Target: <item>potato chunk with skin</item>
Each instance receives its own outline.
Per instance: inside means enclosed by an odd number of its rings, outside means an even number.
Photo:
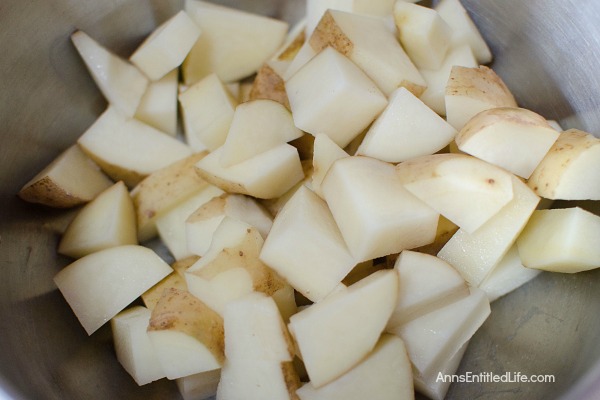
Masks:
[[[314,51],[318,53],[327,47],[331,47],[347,57],[365,72],[368,77],[376,83],[380,90],[387,96],[399,87],[404,86],[418,97],[425,89],[426,83],[416,67],[392,33],[381,19],[337,10],[328,10],[321,19],[308,42]]]
[[[547,199],[578,200],[600,200],[600,140],[589,133],[573,129],[561,133],[557,140],[529,178],[528,185],[539,195]]]
[[[529,178],[539,163],[550,149],[560,134],[548,124],[545,118],[529,110],[521,108],[507,108],[501,107],[483,111],[472,118],[458,134],[455,140],[460,150],[495,165],[503,168],[525,179]]]
[[[446,113],[448,122],[458,130],[461,130],[468,121],[474,116],[480,112],[489,109],[499,107],[517,107],[517,104],[512,94],[500,77],[490,68],[483,66],[476,68],[470,68],[458,66],[453,66],[446,86],[445,99]]]
[[[79,137],[78,142],[84,152],[98,164],[106,174],[115,180],[123,180],[128,187],[133,187],[151,173],[191,155],[192,151],[190,147],[174,138],[136,119],[124,117],[110,105],[101,116]]]
[[[88,202],[101,192],[111,186],[112,182],[89,157],[85,155],[78,145],[72,145],[22,187],[18,194],[20,198],[28,202],[41,204],[52,207],[63,208],[68,208]]]
[[[496,214],[476,231],[470,234],[462,229],[458,230],[440,251],[437,255],[458,270],[466,281],[474,286],[478,286],[501,260],[510,249],[525,226],[527,222],[539,203],[539,197],[518,178],[513,176],[513,199]]]
[[[156,227],[156,220],[163,214],[190,197],[206,188],[209,184],[196,173],[195,164],[205,156],[206,152],[200,152],[174,163],[151,174],[132,189],[131,194],[136,210],[137,219],[138,237],[140,241],[148,240],[157,234]]]
[[[148,334],[153,344],[159,360],[167,378],[174,379],[220,368],[224,361],[224,333],[223,320],[218,314],[188,292],[172,288],[166,289],[152,313],[148,328]]]
[[[535,211],[525,228],[517,240],[517,245],[524,267],[556,272],[575,273],[600,267],[600,217],[578,207],[573,208],[540,210]]]

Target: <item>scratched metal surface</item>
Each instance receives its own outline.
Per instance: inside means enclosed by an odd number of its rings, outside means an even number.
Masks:
[[[113,0],[107,3],[93,0],[5,0],[0,3],[0,139],[0,398],[25,399],[154,399],[179,398],[174,384],[164,381],[138,388],[116,362],[107,326],[88,338],[52,283],[52,277],[68,261],[54,253],[58,237],[70,216],[20,202],[14,195],[21,185],[76,139],[106,106],[67,38],[75,28],[83,29],[123,56],[127,56],[155,25],[162,22],[181,7],[181,1],[142,0]],[[572,390],[566,399],[600,398],[599,373],[592,368],[600,357],[596,339],[600,334],[600,270],[571,276],[546,273],[493,305],[492,316],[473,339],[460,367],[461,371],[502,373],[510,371],[532,374],[556,374],[556,384],[457,384],[450,388],[449,399],[555,399]],[[496,54],[495,68],[514,91],[520,103],[559,121],[566,127],[577,127],[600,134],[600,75],[591,73],[600,62],[600,27],[596,23],[600,13],[600,3],[594,0],[464,0]],[[302,6],[302,0],[281,3],[277,0],[247,1],[222,1],[230,6],[243,4],[255,11],[294,20]]]

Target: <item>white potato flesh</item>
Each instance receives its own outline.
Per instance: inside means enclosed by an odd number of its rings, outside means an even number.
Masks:
[[[226,358],[230,362],[259,360],[277,362],[292,361],[291,346],[291,340],[274,299],[261,293],[255,292],[239,298],[226,306],[223,316],[224,321]]]
[[[355,155],[363,155],[379,159],[383,161],[396,163],[420,156],[434,153],[446,147],[454,138],[457,132],[453,127],[405,88],[400,88],[390,95],[389,104],[371,126],[358,149]]]
[[[313,151],[313,172],[311,180],[312,190],[320,196],[323,197],[321,188],[322,182],[326,175],[331,165],[338,159],[350,156],[349,155],[326,135],[322,134],[317,134],[315,137]]]
[[[356,264],[349,252],[337,226],[325,201],[309,189],[301,186],[277,215],[270,232],[261,251],[260,258],[264,263],[273,269],[297,290],[312,301],[318,301],[322,299],[333,290]]]
[[[291,61],[284,66],[284,65],[270,61],[269,64],[275,71],[281,72],[281,76],[285,82],[286,82],[307,63],[319,53],[314,50],[307,40],[300,48],[297,53]]]
[[[249,76],[256,72],[264,62],[270,58],[278,49],[284,41],[289,27],[286,22],[251,13],[198,0],[186,0],[184,8],[202,32],[198,40],[192,48],[183,64],[182,70],[185,83],[189,85],[203,78],[210,73],[216,73],[222,81],[229,83]]]
[[[281,104],[272,100],[258,99],[246,102],[237,106],[225,141],[222,147],[220,161],[222,166],[227,167],[240,163],[282,144],[301,137],[304,133],[295,126],[291,113]]]
[[[407,190],[468,233],[473,233],[493,217],[513,199],[513,178],[511,174],[500,168],[468,155],[454,154],[435,154],[415,158],[399,164],[396,168],[399,179]]]
[[[222,369],[221,376],[216,395],[216,400],[293,400],[295,391],[297,386],[297,377],[291,361],[282,363],[278,362],[259,360],[237,360],[233,362],[226,361]],[[289,383],[294,383],[289,386]]]
[[[112,182],[88,156],[76,144],[69,147],[22,187],[18,194],[21,199],[29,202],[47,205],[52,207],[67,208],[88,202],[94,198],[100,193],[112,185]]]
[[[526,268],[521,261],[517,246],[515,243],[499,263],[483,281],[478,287],[485,291],[490,302],[492,302],[518,288],[536,277],[541,271],[536,269]]]
[[[435,370],[431,374],[424,376],[414,373],[414,384],[415,390],[434,400],[444,400],[451,384],[451,379],[439,379],[440,372],[443,376],[450,375],[454,375],[458,369],[469,342],[467,341],[454,355],[447,359],[440,362]]]
[[[186,232],[188,247],[191,252],[202,257],[210,247],[213,235],[216,230],[225,217],[231,217],[243,221],[256,228],[265,239],[272,225],[272,217],[257,201],[250,197],[242,195],[227,193],[212,199],[200,207],[189,216],[186,221]]]
[[[524,230],[517,240],[518,249],[524,267],[548,271],[568,273],[574,273],[600,267],[600,217],[579,207],[544,210],[535,211]]]
[[[333,163],[322,184],[322,191],[333,216],[352,255],[357,263],[367,260],[399,252],[403,250],[418,247],[433,242],[435,238],[439,214],[404,188],[403,183],[394,166],[379,160],[362,156],[341,158]]]
[[[517,104],[512,94],[500,77],[491,69],[484,66],[480,66],[476,68],[469,68],[461,66],[453,66],[450,73],[446,87],[445,96],[445,104],[447,121],[458,130],[461,130],[469,120],[480,112],[493,108],[500,107],[511,107],[516,108]]]
[[[166,376],[170,380],[221,368],[225,358],[224,353],[224,337],[223,320],[217,313],[186,291],[172,288],[164,290],[163,295],[153,310],[147,331]]]
[[[116,357],[126,371],[130,374],[137,384],[141,386],[165,377],[165,375],[151,341],[147,333],[147,329],[151,315],[151,311],[145,307],[135,306],[118,313],[111,321],[111,325]]]
[[[450,45],[450,41],[452,34],[452,29],[448,25],[434,9],[403,1],[396,1],[393,12],[396,25],[398,29],[400,43],[416,66],[421,69],[429,69],[434,70],[440,68],[445,58]]]
[[[440,251],[437,255],[458,270],[466,281],[473,286],[478,286],[501,260],[510,249],[539,203],[540,198],[518,178],[513,176],[513,199],[507,204],[495,215],[475,232],[470,234],[460,228]]]
[[[183,400],[206,400],[213,397],[216,393],[222,370],[218,369],[213,370],[191,375],[176,379],[176,383]]]
[[[416,374],[423,376],[428,376],[439,371],[439,366],[452,357],[473,335],[485,321],[490,313],[490,306],[485,292],[477,288],[470,287],[470,295],[411,321],[395,329],[394,333],[402,338],[406,346]]]
[[[134,116],[137,119],[159,130],[172,136],[175,136],[177,132],[177,119],[178,109],[177,105],[178,83],[178,70],[174,69],[162,78],[149,84],[147,90],[142,98]]]
[[[359,364],[337,379],[317,389],[310,382],[305,384],[296,392],[300,400],[360,400],[369,399],[392,400],[410,400],[414,398],[412,369],[404,343],[398,336],[384,334],[370,354]]]
[[[450,49],[440,68],[436,70],[419,69],[421,74],[425,80],[427,88],[419,98],[428,106],[438,114],[444,116],[446,115],[445,96],[446,86],[453,66],[456,65],[465,67],[474,68],[478,66],[477,62],[470,47],[466,44]]]
[[[170,165],[151,174],[134,187],[130,193],[136,209],[138,236],[140,243],[156,236],[157,232],[155,223],[157,218],[177,205],[203,190],[210,184],[199,177],[195,170],[195,163],[207,154],[203,152],[194,154]]]
[[[394,271],[378,271],[346,289],[337,291],[320,301],[290,317],[289,329],[296,341],[312,385],[318,388],[338,378],[354,367],[373,350],[396,304],[398,293],[398,277]]]
[[[127,245],[105,249],[81,258],[67,266],[54,277],[54,281],[86,331],[90,335],[107,322],[147,290],[173,271],[153,250],[144,247],[135,245]]]
[[[314,135],[321,133],[328,135],[339,147],[344,147],[372,122],[387,104],[387,100],[371,80],[354,64],[347,58],[332,48],[326,48],[301,68],[291,79],[286,82],[286,88],[295,124],[299,128]]]
[[[172,380],[191,375],[221,368],[221,364],[217,358],[199,341],[183,332],[177,331],[166,330],[164,331],[152,331],[148,332],[154,347],[156,350],[162,367],[165,372],[167,378]]]
[[[224,143],[232,120],[237,102],[215,73],[208,75],[179,94],[179,102],[181,106],[184,131],[187,143],[193,148],[196,153],[207,149],[213,151]]]
[[[79,258],[97,251],[112,247],[124,245],[134,245],[138,244],[136,228],[136,219],[134,207],[128,190],[123,182],[118,182],[98,195],[95,199],[83,207],[71,222],[63,234],[57,252],[75,258]]]
[[[600,200],[600,139],[587,132],[573,129],[561,133],[557,140],[530,177],[527,184],[539,195],[547,199],[580,200]]]
[[[559,133],[548,124],[545,118],[529,110],[521,108],[506,108],[500,107],[481,112],[472,118],[457,135],[456,142],[460,150],[504,169],[527,180],[558,138]]]
[[[258,259],[264,241],[256,229],[243,222],[229,217],[225,217],[215,232],[211,246],[205,256],[198,260],[186,271],[185,278],[190,292],[220,314],[224,313],[224,308],[228,303],[253,291],[261,292],[271,295],[288,285],[275,272]]]
[[[451,42],[451,46],[454,47],[467,44],[472,48],[473,52],[477,59],[478,63],[485,64],[492,61],[492,54],[487,44],[469,15],[459,0],[441,0],[434,8],[452,29]]]
[[[204,204],[213,198],[224,194],[222,190],[212,185],[211,184],[199,191],[192,196],[183,201],[161,215],[156,220],[156,225],[159,236],[167,247],[175,259],[178,260],[194,255],[188,248],[185,222],[192,213]]]
[[[156,28],[134,52],[130,57],[130,61],[135,65],[149,78],[153,81],[159,80],[171,71],[180,66],[187,55],[196,42],[201,33],[200,29],[196,25],[185,11],[181,10],[176,14]]]
[[[387,325],[387,331],[404,323],[434,310],[468,295],[469,291],[465,281],[455,269],[442,260],[434,256],[405,249],[399,256],[394,266],[399,278],[399,295],[397,305]]]
[[[112,53],[82,31],[77,31],[71,35],[72,42],[79,53],[92,77],[100,90],[109,103],[125,116],[129,117],[133,116],[148,85],[148,78],[134,66]]]
[[[198,172],[203,178],[227,192],[244,194],[263,199],[277,198],[285,193],[297,183],[303,179],[304,175],[297,149],[287,143],[283,143],[274,148],[253,157],[243,162],[227,167],[223,167],[220,162],[222,148],[216,149],[196,164]]]
[[[129,187],[133,187],[145,177],[153,172],[165,167],[192,154],[191,148],[179,141],[136,119],[123,117],[115,108],[109,107],[79,139],[78,143],[86,154],[92,158],[104,171],[116,181],[121,180]]]
[[[328,10],[323,17],[308,41],[314,50],[318,52],[330,46],[348,58],[367,74],[386,96],[390,94],[399,87],[404,86],[416,95],[420,95],[425,90],[425,82],[410,58],[399,43],[394,34],[382,19],[338,10]]]

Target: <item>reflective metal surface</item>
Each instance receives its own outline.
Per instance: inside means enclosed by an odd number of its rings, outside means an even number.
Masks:
[[[155,25],[162,22],[181,7],[181,1],[147,0],[3,0],[0,9],[0,253],[0,388],[15,399],[155,399],[178,398],[175,386],[165,380],[139,388],[115,360],[108,326],[88,337],[51,281],[54,274],[69,261],[54,254],[59,234],[70,215],[23,203],[14,195],[24,183],[77,138],[106,106],[70,43],[69,35],[78,27],[120,54],[126,57]],[[546,274],[494,304],[491,317],[472,341],[461,366],[461,371],[504,373],[508,371],[529,374],[555,374],[555,384],[528,383],[460,384],[451,387],[449,399],[553,399],[571,393],[567,399],[600,398],[599,371],[592,368],[600,358],[600,289],[600,270],[574,275]],[[514,92],[520,104],[561,122],[564,127],[578,127],[600,135],[600,75],[595,71],[600,60],[600,2],[593,0],[463,0],[489,41],[496,56],[494,67]],[[294,19],[303,1],[293,0],[284,4],[274,0],[240,2],[229,0],[228,5],[244,5],[256,11]]]

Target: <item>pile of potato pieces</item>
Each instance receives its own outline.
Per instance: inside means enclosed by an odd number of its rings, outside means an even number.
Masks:
[[[534,112],[520,108],[507,87],[489,67],[492,55],[459,0],[441,0],[433,10],[407,1],[307,1],[306,18],[290,31],[284,22],[196,0],[187,0],[183,10],[158,27],[127,61],[119,58],[79,30],[71,38],[110,106],[73,146],[24,186],[19,195],[25,200],[63,209],[85,204],[63,235],[57,252],[78,259],[56,275],[55,282],[89,335],[111,320],[117,358],[140,386],[165,377],[176,381],[184,399],[257,399],[411,399],[415,389],[434,399],[443,399],[449,386],[436,376],[455,372],[470,339],[491,312],[488,303],[526,283],[541,271],[574,272],[600,267],[600,218],[580,208],[548,209],[551,200],[600,200],[600,140],[580,130],[564,130]],[[158,235],[176,261],[170,265],[142,244]],[[185,138],[177,136],[178,104]],[[140,297],[145,304],[128,307]]]

